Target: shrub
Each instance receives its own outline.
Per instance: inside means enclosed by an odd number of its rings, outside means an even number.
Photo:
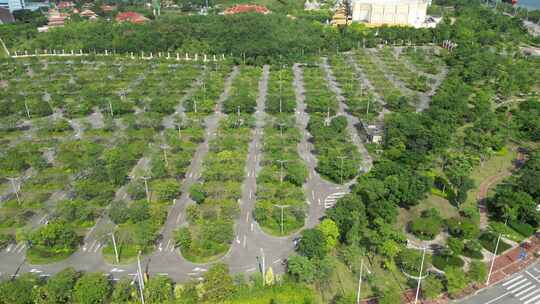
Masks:
[[[447,269],[448,267],[459,268],[463,267],[464,263],[462,259],[460,257],[447,254],[443,254],[439,255],[434,255],[432,258],[432,262],[435,267],[443,271]]]
[[[497,244],[498,235],[494,233],[490,232],[486,232],[481,235],[479,239],[483,247],[487,250],[491,252],[495,252],[496,242]],[[498,249],[496,255],[500,254],[505,251],[511,248],[511,245],[510,245],[506,243],[502,240],[500,240]]]
[[[508,224],[510,227],[525,237],[528,237],[534,234],[535,232],[535,228],[532,226],[526,223],[514,221],[509,221]]]

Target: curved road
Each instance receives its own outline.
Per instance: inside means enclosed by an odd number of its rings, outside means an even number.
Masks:
[[[260,167],[261,149],[264,121],[264,110],[269,73],[269,67],[265,65],[259,85],[259,91],[255,116],[256,122],[248,153],[246,165],[246,177],[242,187],[242,197],[240,201],[241,213],[236,225],[237,236],[231,245],[230,251],[218,261],[228,264],[232,273],[250,273],[261,270],[260,262],[264,260],[266,268],[272,267],[275,272],[283,272],[282,261],[294,251],[293,239],[297,236],[279,237],[269,236],[261,230],[252,217],[252,213],[256,200],[256,177]],[[162,230],[162,238],[153,253],[143,258],[142,263],[144,269],[151,275],[167,275],[175,281],[185,281],[191,279],[200,279],[211,263],[199,265],[186,261],[174,246],[174,230],[185,223],[184,214],[185,207],[192,202],[187,189],[200,177],[202,169],[202,161],[208,150],[209,141],[214,137],[220,119],[223,115],[221,111],[221,103],[228,98],[232,82],[240,70],[236,67],[225,82],[225,89],[218,101],[217,111],[206,119],[206,131],[205,140],[198,148],[182,184],[182,195],[171,207],[167,220]],[[297,64],[293,67],[294,73],[294,85],[297,102],[296,117],[302,136],[298,149],[300,157],[305,161],[309,171],[308,179],[304,185],[309,211],[305,224],[306,228],[314,227],[324,215],[325,209],[335,203],[336,199],[350,192],[347,186],[337,185],[322,179],[315,171],[317,160],[311,152],[313,148],[308,140],[310,136],[307,130],[309,116],[306,112],[304,88],[301,67]],[[134,276],[136,272],[136,263],[125,265],[111,265],[104,260],[98,247],[91,243],[85,250],[79,250],[67,259],[60,262],[46,265],[30,265],[25,262],[24,247],[12,246],[0,252],[0,276],[9,276],[23,272],[31,272],[46,276],[50,275],[68,267],[86,271],[99,271],[110,274],[115,280],[124,276]]]

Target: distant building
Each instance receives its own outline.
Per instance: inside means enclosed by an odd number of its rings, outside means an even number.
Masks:
[[[0,0],[0,8],[4,8],[9,10],[11,12],[17,10],[26,9],[25,0]]]
[[[119,22],[128,22],[136,24],[140,24],[144,23],[149,20],[149,19],[143,16],[142,14],[134,12],[120,12],[116,17],[116,21]]]
[[[5,24],[15,22],[15,20],[9,9],[5,8],[0,8],[0,24]]]
[[[353,0],[352,5],[352,20],[356,22],[362,22],[372,26],[389,25],[394,25],[420,27],[424,25],[427,15],[427,7],[431,4],[431,0]]]
[[[321,5],[320,4],[317,0],[312,0],[314,1],[307,0],[304,5],[304,10],[310,11],[311,10],[319,10]]]
[[[268,14],[272,12],[267,8],[263,6],[258,5],[240,4],[241,5],[236,5],[225,10],[224,13],[225,15],[229,15],[241,13],[250,13],[252,12],[262,14]]]
[[[101,10],[105,13],[109,13],[116,9],[116,7],[114,6],[104,4],[100,6]]]
[[[70,1],[61,1],[56,5],[57,9],[64,10],[68,9],[68,10],[73,8],[74,7],[74,3]]]
[[[87,19],[93,20],[97,19],[98,15],[93,11],[89,9],[84,9],[79,15],[82,17],[89,18]]]
[[[50,9],[48,13],[48,24],[45,26],[39,27],[38,30],[40,32],[47,32],[50,28],[59,27],[63,27],[65,24],[65,20],[69,18],[69,14],[64,13],[60,13],[59,11],[54,9]]]

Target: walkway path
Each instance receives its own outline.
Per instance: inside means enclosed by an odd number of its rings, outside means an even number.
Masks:
[[[346,117],[348,122],[347,127],[353,143],[358,149],[362,156],[362,168],[360,168],[360,173],[368,172],[373,167],[373,161],[358,134],[357,125],[361,127],[361,123],[359,119],[348,112],[348,108],[345,102],[345,98],[342,93],[341,88],[339,87],[331,69],[328,63],[328,59],[324,56],[322,66],[325,71],[326,78],[330,88],[334,93],[339,103],[339,107],[337,115],[342,115]]]

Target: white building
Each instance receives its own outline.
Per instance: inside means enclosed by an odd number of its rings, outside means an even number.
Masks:
[[[0,0],[0,7],[8,9],[11,12],[18,10],[25,9],[25,0]]]
[[[431,4],[431,0],[353,0],[352,5],[352,18],[353,22],[363,22],[373,26],[388,25],[396,25],[407,26],[422,27],[427,17],[427,7]]]

